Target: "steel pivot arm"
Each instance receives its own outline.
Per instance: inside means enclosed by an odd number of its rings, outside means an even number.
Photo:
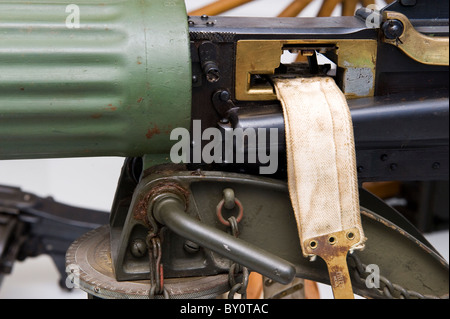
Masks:
[[[186,215],[183,203],[173,195],[168,194],[163,196],[155,203],[153,211],[155,219],[179,235],[215,252],[216,252],[265,276],[283,284],[289,284],[295,277],[296,271],[294,265],[269,252],[263,250],[249,243],[234,237],[213,227],[207,225]]]

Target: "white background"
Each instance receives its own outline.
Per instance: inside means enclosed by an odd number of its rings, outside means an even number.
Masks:
[[[51,196],[56,200],[68,204],[83,207],[109,211],[111,206],[123,160],[122,158],[109,158],[100,158],[54,159],[30,160],[0,161],[0,184],[21,187],[23,191],[30,192],[40,196]],[[46,256],[41,256],[34,258],[29,258],[24,262],[16,262],[12,275],[6,276],[0,289],[0,298],[53,298],[86,298],[86,294],[78,289],[69,293],[59,288],[58,283],[59,275],[50,257]],[[223,15],[240,16],[277,16],[292,0],[256,0],[239,8],[231,10]],[[426,235],[430,240],[448,261],[448,243],[448,231]],[[212,2],[212,0],[186,0],[187,10],[193,10]],[[318,10],[320,2],[316,0],[305,9],[300,16],[315,16]],[[320,289],[322,298],[331,298],[331,293],[328,286],[320,285]],[[340,15],[339,6],[332,15]]]

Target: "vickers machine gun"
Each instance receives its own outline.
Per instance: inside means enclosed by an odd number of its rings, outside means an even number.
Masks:
[[[298,278],[339,286],[347,279],[330,270],[320,257],[312,260],[303,255],[287,184],[288,169],[283,111],[273,85],[273,77],[331,77],[346,97],[352,118],[362,227],[367,238],[364,250],[355,250],[346,255],[353,292],[368,298],[448,298],[448,264],[411,221],[362,187],[365,182],[395,181],[429,187],[427,193],[433,195],[419,204],[429,217],[440,200],[431,200],[441,189],[448,189],[449,40],[448,0],[392,1],[379,11],[362,6],[351,16],[319,18],[251,18],[199,15],[188,16],[182,0],[0,1],[0,159],[24,159],[117,156],[125,158],[111,212],[102,212],[69,206],[10,187],[0,185],[0,276],[10,273],[15,261],[42,254],[51,255],[62,274],[61,283],[77,285],[92,298],[215,298],[223,294],[245,294],[249,273],[258,273],[279,289],[265,296],[276,298],[299,289]],[[283,52],[295,53],[295,62],[282,61]],[[369,265],[377,266],[376,279]],[[277,134],[266,138],[265,131]]]

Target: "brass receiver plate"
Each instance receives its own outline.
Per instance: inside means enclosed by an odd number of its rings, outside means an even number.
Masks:
[[[335,46],[336,63],[338,68],[338,76],[336,80],[347,98],[356,98],[373,96],[375,87],[375,72],[377,49],[377,41],[366,39],[306,39],[290,40],[241,40],[237,42],[236,57],[235,88],[236,99],[245,101],[268,100],[276,100],[277,98],[272,86],[252,86],[251,81],[251,76],[255,74],[262,75],[272,75],[279,66],[282,53],[285,46],[312,46],[317,47],[324,46],[328,47]]]

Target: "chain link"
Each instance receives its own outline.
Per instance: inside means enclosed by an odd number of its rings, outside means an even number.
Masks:
[[[247,297],[247,289],[249,277],[249,272],[247,268],[239,265],[235,263],[233,263],[230,268],[228,277],[230,286],[231,287],[230,291],[228,295],[228,299],[234,299],[236,293],[240,294],[242,299],[246,299]],[[239,282],[235,281],[240,272],[242,272],[242,280]]]
[[[169,299],[169,295],[167,289],[165,289],[164,284],[163,266],[161,263],[162,252],[161,247],[161,239],[152,233],[147,236],[147,246],[149,251],[150,267],[150,283],[149,298],[154,299],[158,295],[162,295],[165,299]]]
[[[449,298],[448,294],[441,297],[432,295],[425,295],[412,290],[408,290],[401,286],[390,281],[384,276],[380,275],[379,277],[380,283],[380,288],[374,287],[370,289],[375,289],[380,295],[385,297],[388,299],[447,299]],[[366,279],[371,272],[366,271],[367,265],[363,264],[355,253],[352,253],[348,255],[354,262],[354,278],[360,283],[366,285]]]
[[[242,299],[247,299],[247,290],[249,278],[249,272],[248,268],[242,266],[236,263],[233,263],[230,268],[228,277],[229,281],[230,289],[228,296],[228,299],[234,299],[236,294],[240,294]],[[227,219],[230,225],[233,236],[237,238],[239,234],[238,223],[239,221],[233,216]],[[236,279],[242,272],[242,277],[240,282],[237,282]]]

